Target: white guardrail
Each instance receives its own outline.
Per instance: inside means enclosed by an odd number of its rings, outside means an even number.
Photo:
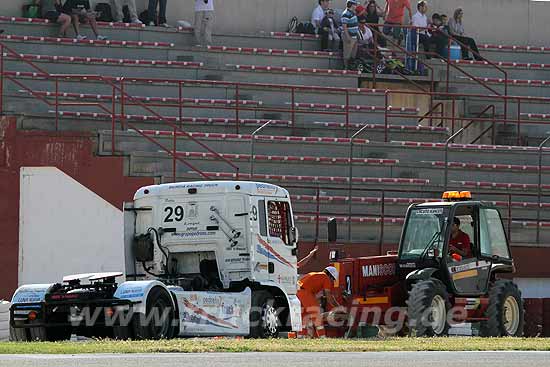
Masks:
[[[0,301],[0,341],[7,341],[9,338],[9,308],[11,304],[8,302],[4,301]]]

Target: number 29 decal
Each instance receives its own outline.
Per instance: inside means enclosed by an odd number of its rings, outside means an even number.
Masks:
[[[183,220],[184,216],[184,210],[182,206],[178,206],[172,207],[169,206],[164,208],[164,211],[166,215],[164,219],[165,224],[166,223],[176,222],[180,222]]]

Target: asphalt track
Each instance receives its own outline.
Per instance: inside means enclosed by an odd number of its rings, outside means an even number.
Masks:
[[[480,366],[487,367],[550,366],[550,352],[374,352],[370,353],[213,353],[191,354],[115,354],[51,355],[0,355],[0,367],[98,367],[210,367],[228,366],[265,367],[316,367],[333,366],[337,367],[360,366],[393,367],[408,367],[423,366],[451,367]]]

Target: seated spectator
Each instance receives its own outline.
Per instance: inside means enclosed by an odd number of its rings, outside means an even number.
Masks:
[[[371,30],[367,25],[367,23],[366,18],[361,18],[359,21],[358,41],[358,47],[365,46],[367,46],[372,47],[373,43],[373,34]]]
[[[321,37],[321,47],[323,51],[338,51],[341,39],[339,30],[336,21],[334,17],[334,9],[328,9],[325,15],[320,24],[319,34]]]
[[[166,14],[167,0],[149,0],[148,8],[148,12],[149,20],[148,25],[151,26],[159,25],[165,27],[171,27],[167,23],[166,18]],[[158,21],[157,18],[157,4],[159,8],[158,17]]]
[[[71,18],[68,14],[64,14],[62,11],[63,9],[61,4],[61,0],[41,0],[40,4],[41,8],[41,17],[50,21],[50,22],[60,24],[60,28],[58,32],[58,37],[65,38],[67,30],[71,24]]]
[[[124,18],[123,7],[127,4],[129,10],[130,18],[131,23],[138,24],[143,24],[139,19],[137,14],[135,0],[112,0],[113,6],[114,4],[114,9],[113,16],[116,22],[123,22]]]
[[[89,24],[97,40],[105,40],[107,37],[99,35],[97,27],[96,16],[96,12],[90,10],[89,0],[67,0],[63,7],[63,12],[70,15],[72,20],[72,24],[76,34],[76,39],[81,40],[88,38],[80,34],[79,25],[80,23],[85,24]]]
[[[379,19],[385,17],[385,13],[383,9],[382,9],[377,5],[376,0],[370,0],[367,2],[365,2],[366,6],[366,12],[364,16],[372,31],[376,31],[380,32],[380,27],[371,25],[374,24],[379,24]],[[386,40],[382,37],[376,37],[376,43],[382,47],[386,47]]]
[[[356,13],[357,2],[354,0],[348,0],[346,4],[347,8],[342,14],[342,25],[343,57],[344,67],[347,69],[356,56],[357,50],[358,19]]]
[[[386,15],[383,31],[384,34],[388,35],[392,34],[394,39],[400,44],[403,38],[402,33],[402,27],[404,24],[404,15],[406,8],[409,14],[409,19],[413,18],[409,0],[387,0],[385,11]]]
[[[463,11],[460,7],[459,9],[455,10],[453,18],[449,20],[449,31],[450,35],[463,44],[469,47],[472,51],[474,58],[479,61],[483,60],[479,53],[475,40],[473,38],[464,36],[465,31],[462,23],[463,15]],[[468,49],[462,45],[461,45],[462,58],[466,60],[471,60]]]
[[[440,15],[442,26],[447,29],[447,33],[448,31],[448,19],[447,15],[443,14]]]
[[[326,12],[329,8],[330,2],[330,0],[318,0],[318,6],[315,7],[312,13],[311,19],[311,23],[315,28],[315,30],[316,34],[320,34],[319,32],[321,27],[321,23],[325,16]]]
[[[430,26],[430,32],[431,36],[430,38],[431,44],[435,46],[435,51],[439,57],[445,57],[447,51],[446,50],[448,46],[448,32],[443,23],[440,15],[435,12],[432,16],[432,22]]]
[[[417,12],[413,16],[411,20],[412,25],[420,29],[414,29],[418,35],[418,39],[419,43],[423,46],[425,52],[428,53],[430,52],[431,39],[428,35],[427,26],[428,28],[428,19],[426,14],[428,10],[428,7],[426,1],[422,0],[417,3]],[[430,58],[429,53],[425,58]]]

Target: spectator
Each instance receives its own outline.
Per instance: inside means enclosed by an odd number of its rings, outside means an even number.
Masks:
[[[90,10],[90,5],[89,0],[67,0],[63,7],[63,12],[70,15],[72,20],[72,24],[76,34],[76,39],[83,40],[87,38],[87,37],[80,34],[79,27],[80,23],[85,24],[89,24],[97,40],[103,40],[107,39],[107,37],[99,35],[97,27],[96,16],[96,12]]]
[[[114,11],[113,15],[116,22],[123,22],[124,17],[123,8],[124,5],[127,5],[129,10],[130,18],[131,23],[138,24],[143,24],[139,19],[137,14],[135,0],[112,0]]]
[[[62,10],[61,0],[41,0],[40,4],[41,6],[41,17],[48,20],[53,23],[57,23],[61,26],[58,32],[58,37],[65,38],[67,30],[71,24],[71,17],[68,15],[63,13]]]
[[[455,10],[453,18],[449,20],[448,26],[450,35],[460,42],[461,46],[462,58],[466,60],[470,60],[468,49],[461,44],[463,44],[469,47],[472,51],[474,58],[479,61],[483,60],[479,53],[475,40],[473,38],[464,36],[465,31],[462,23],[463,15],[463,10],[459,8]]]
[[[351,63],[356,56],[357,50],[358,19],[355,11],[358,3],[354,0],[348,0],[346,4],[347,8],[342,14],[342,25],[343,29],[342,33],[343,47],[343,58],[344,66],[347,70]]]
[[[167,0],[149,0],[148,7],[148,11],[149,20],[148,25],[151,26],[159,25],[165,27],[171,27],[167,23],[166,18],[166,14]],[[157,4],[159,8],[158,17],[158,22],[157,19]]]
[[[337,51],[339,48],[341,38],[339,33],[338,26],[334,17],[334,9],[328,9],[325,15],[320,24],[319,33],[321,37],[321,46],[322,50],[327,51]]]
[[[428,19],[426,14],[428,10],[428,7],[426,1],[422,0],[417,3],[417,12],[413,16],[411,20],[412,25],[424,29],[414,29],[418,35],[418,39],[419,43],[423,46],[425,52],[428,53],[430,52],[431,39],[428,35],[427,29],[428,25]],[[425,56],[429,59],[430,55],[429,54]]]
[[[214,19],[214,0],[195,0],[195,8],[194,31],[195,36],[197,45],[201,46],[206,45],[212,45],[212,31]]]
[[[431,38],[430,36],[431,43],[435,46],[435,50],[437,54],[441,57],[445,57],[446,49],[448,45],[448,32],[445,26],[444,26],[440,15],[435,12],[432,16],[432,23],[430,26],[430,30]]]
[[[366,1],[366,12],[364,16],[369,26],[373,32],[380,32],[380,28],[378,26],[374,26],[371,24],[379,24],[380,17],[385,17],[385,12],[377,4],[375,0],[369,0],[368,3]],[[377,44],[383,47],[387,46],[386,45],[386,40],[382,37],[376,37]]]
[[[447,15],[443,14],[440,15],[442,26],[448,30],[448,19]]]
[[[326,13],[329,8],[330,2],[330,0],[318,0],[318,6],[314,8],[311,18],[311,23],[315,28],[316,35],[317,33],[318,35],[321,28],[321,23],[324,18]]]
[[[409,14],[409,19],[413,18],[409,0],[387,0],[385,11],[386,15],[385,21],[383,29],[384,34],[388,35],[392,34],[394,39],[400,44],[402,40],[402,35],[401,26],[404,25],[404,15],[406,8]]]

